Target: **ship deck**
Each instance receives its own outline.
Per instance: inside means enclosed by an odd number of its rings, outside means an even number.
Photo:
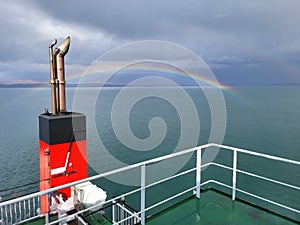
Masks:
[[[183,224],[196,225],[217,225],[221,224],[223,225],[227,224],[234,225],[264,225],[268,224],[277,225],[292,225],[297,223],[288,219],[245,202],[237,200],[232,201],[230,197],[217,191],[211,189],[201,194],[201,198],[192,197],[182,202],[167,209],[153,217],[146,220],[146,225],[173,225],[177,224],[179,225]]]
[[[192,225],[217,225],[221,224],[223,225],[227,224],[234,225],[264,225],[268,224],[277,225],[294,225],[298,224],[297,222],[245,202],[237,199],[234,201],[227,195],[213,189],[209,189],[201,193],[201,198],[199,199],[193,196],[145,220],[147,225],[183,225],[187,224]],[[98,214],[94,214],[85,218],[87,223],[93,225],[111,225],[112,223],[104,217],[100,221]],[[37,220],[27,223],[27,225],[39,225],[44,224],[44,219]]]

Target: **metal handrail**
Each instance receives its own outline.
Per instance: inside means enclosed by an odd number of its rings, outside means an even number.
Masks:
[[[240,148],[223,145],[220,144],[210,143],[208,147],[217,147],[223,149],[231,150],[232,151],[236,151],[238,152],[247,154],[261,157],[271,159],[276,161],[280,161],[297,165],[300,165],[300,162],[295,160],[288,159],[281,157],[271,155],[257,152],[252,151],[243,149]]]
[[[298,190],[300,190],[300,187],[255,174],[244,171],[237,168],[237,157],[238,153],[242,153],[255,156],[292,164],[300,166],[299,161],[284,158],[251,151],[235,147],[212,143],[208,144],[202,145],[178,152],[152,159],[100,174],[88,178],[73,182],[46,190],[24,196],[3,202],[0,202],[0,215],[2,220],[10,214],[11,220],[13,222],[13,215],[14,207],[22,202],[30,201],[31,199],[38,198],[38,199],[42,196],[58,190],[82,183],[87,181],[91,181],[127,171],[128,170],[136,168],[141,168],[141,187],[134,190],[111,199],[104,202],[103,205],[110,203],[118,199],[122,196],[127,196],[137,192],[141,192],[141,211],[136,213],[141,219],[141,224],[145,224],[145,212],[175,198],[176,198],[192,190],[195,190],[196,197],[200,198],[200,187],[210,183],[214,183],[232,189],[232,200],[235,200],[236,194],[237,191],[251,196],[272,204],[279,206],[300,214],[300,210],[292,208],[259,196],[253,194],[240,189],[236,188],[237,177],[237,173],[241,173],[288,187]],[[195,152],[197,152],[196,166],[193,168],[175,175],[162,179],[151,184],[146,185],[146,179],[145,175],[146,165],[159,162],[168,159]],[[147,188],[161,183],[179,176],[181,176],[196,171],[196,185],[167,199],[165,199],[145,209],[145,193]],[[233,152],[233,163],[232,167],[226,166],[218,163],[212,162],[202,165],[201,164],[201,151],[210,147],[215,147]],[[213,179],[201,183],[201,170],[211,165],[222,167],[226,169],[232,170],[232,186],[223,183]],[[93,206],[93,207],[82,210],[70,216],[72,218],[98,206]],[[31,218],[36,218],[39,214],[35,214],[21,221],[16,221],[13,223],[21,223],[27,221]],[[67,218],[66,217],[53,222],[48,223],[47,218],[45,218],[47,224],[54,224]],[[6,212],[8,208],[11,212]]]
[[[112,221],[113,223],[128,224],[132,224],[134,225],[139,223],[140,222],[140,218],[137,213],[138,212],[132,211],[130,211],[127,207],[126,209],[126,205],[121,205],[120,203],[116,203],[112,205],[112,215],[113,213]],[[119,216],[119,211],[123,212],[123,215]]]

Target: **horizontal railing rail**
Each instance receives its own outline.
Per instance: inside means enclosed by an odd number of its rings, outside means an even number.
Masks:
[[[114,224],[129,225],[134,225],[140,223],[140,217],[139,217],[137,212],[131,210],[123,204],[117,203],[116,203],[112,205],[112,221]]]
[[[115,174],[122,173],[131,169],[140,168],[141,172],[141,183],[140,187],[127,193],[123,193],[118,196],[105,201],[102,205],[112,204],[121,198],[140,192],[140,211],[133,214],[128,210],[118,207],[123,210],[127,216],[118,222],[113,219],[114,224],[121,224],[135,218],[139,220],[142,225],[145,224],[146,212],[178,197],[192,191],[200,199],[200,188],[204,186],[213,183],[231,189],[232,193],[232,200],[236,199],[236,192],[239,192],[291,211],[296,213],[300,213],[300,209],[296,209],[281,203],[262,197],[241,189],[237,187],[237,174],[239,173],[260,179],[299,191],[300,187],[270,178],[239,169],[237,161],[240,153],[282,162],[299,166],[300,162],[298,161],[247,150],[239,148],[218,144],[210,143],[156,158],[124,167],[100,174],[81,180],[49,189],[10,200],[4,202],[0,202],[0,224],[19,224],[41,217],[45,217],[45,224],[55,224],[69,219],[76,218],[80,221],[79,216],[86,212],[98,207],[97,205],[77,212],[70,216],[62,218],[49,222],[48,214],[40,215],[38,210],[39,200],[41,196],[46,195],[59,190],[85,182],[107,177]],[[196,152],[196,163],[195,167],[174,175],[146,185],[146,166],[157,162]],[[195,172],[195,185],[168,198],[160,201],[146,208],[146,190],[150,187],[161,184],[166,181]],[[215,147],[224,150],[228,150],[233,152],[232,167],[214,162],[210,162],[202,165],[202,152],[211,147]],[[221,182],[216,179],[212,179],[201,182],[201,171],[210,166],[217,166],[232,171],[232,181],[231,185],[226,184]]]

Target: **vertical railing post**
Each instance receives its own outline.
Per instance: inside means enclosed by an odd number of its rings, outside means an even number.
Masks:
[[[146,175],[145,171],[146,167],[144,163],[141,167],[141,225],[145,225],[145,183]]]
[[[236,197],[236,184],[237,176],[236,178],[237,162],[237,150],[234,150],[233,153],[233,168],[232,183],[232,200],[234,201]]]
[[[46,213],[45,216],[45,224],[49,224],[49,213]]]
[[[111,202],[113,203],[112,207],[112,223],[115,224],[116,222],[115,217],[116,217],[115,213],[115,209],[116,201],[115,200]]]
[[[202,153],[201,155],[202,150],[200,147],[198,150],[197,148],[196,157],[196,197],[200,199],[201,182],[201,161]]]
[[[0,208],[0,224],[2,224],[3,218],[3,211],[1,206]],[[1,201],[1,196],[0,198],[0,203]]]

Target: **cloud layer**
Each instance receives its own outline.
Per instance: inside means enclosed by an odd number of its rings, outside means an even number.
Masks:
[[[222,82],[233,84],[245,83],[257,80],[259,76],[262,83],[287,83],[300,82],[299,74],[300,42],[299,15],[300,2],[296,0],[279,1],[275,0],[269,1],[256,0],[252,1],[176,1],[140,1],[136,0],[124,1],[92,1],[86,2],[77,0],[56,2],[46,1],[1,1],[0,6],[1,10],[0,17],[1,32],[0,55],[0,83],[11,83],[15,80],[24,80],[38,82],[48,81],[48,45],[55,37],[62,41],[68,34],[72,37],[71,49],[66,58],[70,73],[79,73],[95,59],[110,49],[124,43],[145,39],[171,41],[189,48],[207,61]]]

